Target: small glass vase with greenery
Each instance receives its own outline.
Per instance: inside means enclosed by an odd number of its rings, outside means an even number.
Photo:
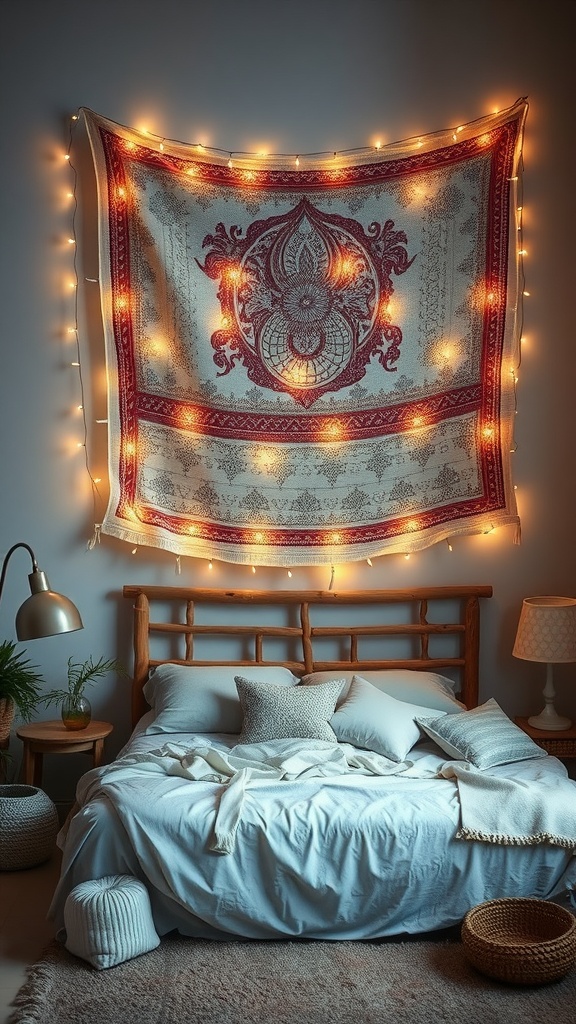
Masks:
[[[55,704],[60,704],[62,721],[66,729],[73,730],[80,730],[86,728],[91,720],[91,705],[85,694],[85,687],[112,671],[122,671],[116,660],[100,658],[95,662],[91,655],[87,660],[81,663],[75,662],[72,657],[68,659],[68,689],[58,689],[50,691],[42,697],[42,701],[48,706]]]

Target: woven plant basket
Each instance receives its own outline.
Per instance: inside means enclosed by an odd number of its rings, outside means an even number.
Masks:
[[[59,825],[56,807],[44,791],[34,786],[14,784],[0,785],[0,871],[18,870],[31,867],[46,861],[52,854]]]
[[[0,698],[0,747],[7,745],[7,741],[9,740],[15,712],[15,706],[13,700],[6,698]]]
[[[522,985],[537,985],[559,980],[576,964],[576,918],[570,911],[544,900],[529,898],[503,898],[486,902],[470,910],[463,921],[461,935],[465,954],[470,963],[483,974],[501,981]]]

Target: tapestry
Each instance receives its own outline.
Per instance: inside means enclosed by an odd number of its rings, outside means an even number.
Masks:
[[[518,195],[525,99],[514,106],[471,123],[385,147],[319,157],[235,155],[154,137],[83,109],[94,160],[98,190],[100,283],[107,361],[110,498],[101,531],[133,544],[160,547],[173,553],[254,565],[334,564],[394,552],[412,552],[451,537],[519,523],[510,469],[521,305]]]

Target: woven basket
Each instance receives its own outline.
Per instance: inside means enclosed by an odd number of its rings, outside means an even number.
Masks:
[[[15,712],[15,706],[13,701],[7,698],[0,698],[0,746],[6,745],[9,740]]]
[[[31,867],[46,861],[52,854],[59,825],[56,807],[44,791],[36,787],[16,784],[0,785],[0,870],[5,871],[18,870]]]
[[[537,985],[559,980],[576,964],[576,918],[568,910],[544,900],[529,898],[503,898],[486,902],[470,910],[464,919],[461,934],[465,954],[472,965],[483,974],[505,982],[522,985]]]

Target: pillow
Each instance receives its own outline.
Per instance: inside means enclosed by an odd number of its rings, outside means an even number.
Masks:
[[[468,761],[479,769],[487,769],[512,762],[547,756],[547,752],[540,747],[508,718],[495,700],[491,698],[483,705],[465,712],[439,718],[417,717],[418,723],[443,751],[454,759]]]
[[[238,672],[247,670],[242,666],[185,666],[166,663],[155,668],[144,688],[144,696],[155,712],[154,720],[146,727],[146,734],[182,732],[212,732],[239,733],[242,723],[242,712],[234,679]],[[267,680],[279,686],[294,687],[299,679],[283,666],[255,666],[250,666],[250,674],[256,680]]]
[[[453,681],[436,673],[412,670],[390,670],[368,670],[361,673],[362,677],[380,690],[399,700],[416,704],[430,709],[452,713],[463,710],[465,706],[453,696],[457,686]],[[334,679],[336,674],[344,680],[342,691],[339,698],[338,705],[345,699],[352,679],[356,673],[351,670],[335,672],[316,672],[304,676],[301,682],[305,685],[315,685]]]
[[[336,736],[329,723],[335,709],[337,698],[342,686],[342,680],[336,680],[314,687],[295,686],[290,688],[237,676],[236,683],[241,705],[244,712],[244,719],[239,739],[239,743],[255,743],[284,738],[303,738],[318,739],[336,742]]]
[[[354,675],[347,697],[329,721],[339,742],[348,742],[358,747],[374,751],[398,762],[404,760],[409,751],[423,735],[415,720],[418,715],[427,715],[431,709],[401,701],[380,690],[363,677]]]

